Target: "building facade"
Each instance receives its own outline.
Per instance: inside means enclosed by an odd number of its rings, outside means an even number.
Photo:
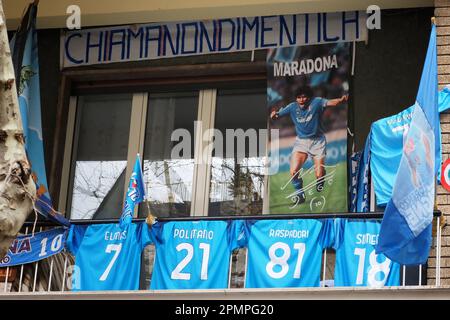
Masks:
[[[226,135],[226,129],[267,129],[267,84],[266,49],[212,54],[189,55],[169,58],[87,65],[78,67],[64,67],[63,44],[68,35],[66,27],[68,1],[60,1],[56,4],[41,0],[37,18],[41,87],[42,118],[45,158],[50,194],[57,209],[68,218],[97,220],[118,218],[136,152],[142,154],[145,179],[150,184],[149,191],[154,200],[149,207],[156,216],[164,218],[260,215],[278,213],[270,207],[267,181],[258,170],[260,154],[245,151],[245,161],[238,164],[234,150],[230,158],[212,152],[207,155],[209,165],[198,163],[199,152],[205,149],[210,141],[190,141],[191,157],[173,161],[171,135],[175,129],[184,129],[195,137],[195,120],[203,130],[216,129]],[[347,142],[347,149],[362,150],[372,122],[399,112],[414,103],[427,48],[431,17],[435,15],[437,24],[439,90],[450,84],[450,1],[442,0],[418,1],[378,1],[381,9],[381,30],[369,30],[366,41],[354,41],[348,120],[351,136]],[[157,2],[151,5],[135,2],[122,3],[116,1],[103,5],[99,2],[79,1],[82,28],[107,28],[111,26],[180,21],[198,21],[243,17],[325,13],[366,10],[370,1],[350,1],[344,5],[338,1],[292,1],[281,4],[260,0],[256,1],[225,1],[205,5],[202,1]],[[410,285],[425,283],[429,286],[450,286],[450,234],[444,218],[450,214],[449,194],[443,187],[437,186],[436,206],[443,213],[440,260],[434,244],[427,265],[422,269],[403,270],[405,282]],[[7,1],[4,6],[8,26],[12,32],[17,26],[26,1]],[[243,258],[245,253],[240,252],[233,257],[231,288],[242,288]],[[447,111],[441,114],[442,144],[442,161],[449,157],[450,117]],[[271,293],[284,297],[305,297],[309,295],[340,295],[339,290],[325,293],[315,289],[308,291],[279,290]],[[412,297],[420,296],[423,290],[435,290],[436,295],[446,294],[428,286],[410,291],[391,289],[381,291],[384,296],[397,294]],[[334,255],[331,251],[323,268],[323,280],[331,278]],[[148,249],[143,256],[143,264],[150,267],[154,252]],[[150,272],[141,276],[142,287],[146,287],[150,279]],[[361,297],[379,294],[361,288]],[[142,206],[137,214],[137,218],[145,218],[147,211]],[[436,276],[436,263],[440,264],[440,280]],[[89,43],[100,53],[99,43]],[[246,290],[234,292],[238,298]],[[163,298],[170,293],[159,293]],[[250,292],[252,297],[260,297],[255,293]],[[221,290],[216,296],[223,298]],[[88,54],[81,59],[88,60]]]

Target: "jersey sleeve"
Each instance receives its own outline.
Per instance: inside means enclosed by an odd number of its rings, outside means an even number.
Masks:
[[[339,249],[344,239],[344,232],[346,220],[347,219],[337,218],[334,221],[334,227],[333,225],[334,234],[334,238],[333,249],[337,250],[338,249]]]
[[[152,227],[150,231],[150,239],[151,243],[155,244],[160,244],[163,242],[162,239],[162,235],[164,224],[164,222],[161,222],[157,221],[156,223],[152,225]]]
[[[314,98],[317,99],[317,103],[316,105],[320,111],[324,110],[327,106],[327,104],[329,100],[325,98],[318,97]]]
[[[237,239],[237,243],[239,248],[243,248],[248,247],[248,243],[250,239],[252,226],[255,224],[256,220],[242,220],[240,224],[240,227]]]
[[[290,103],[290,104],[284,107],[280,108],[277,112],[278,116],[282,117],[283,116],[290,114],[292,107],[293,103]]]
[[[76,255],[88,226],[86,225],[73,225],[73,223],[70,227],[66,242],[66,248],[74,255]]]
[[[335,236],[334,223],[333,219],[324,219],[326,220],[322,220],[322,227],[320,237],[320,243],[323,249],[324,248],[332,248],[335,241]]]
[[[140,246],[141,251],[148,245],[152,243],[153,243],[151,236],[151,230],[147,224],[146,222],[140,222],[137,228],[137,236],[138,242]]]
[[[233,220],[229,222],[228,239],[229,246],[231,250],[233,250],[242,247],[241,243],[243,242],[245,237],[245,233],[243,229],[244,228],[244,224],[245,222],[241,220]]]

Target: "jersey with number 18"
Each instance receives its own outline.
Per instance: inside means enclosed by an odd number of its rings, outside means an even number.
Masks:
[[[250,288],[291,287],[312,287],[319,286],[320,280],[321,260],[323,249],[331,245],[333,236],[333,221],[306,219],[283,220],[248,220],[243,223],[243,232],[239,242],[241,246],[248,248],[248,258],[245,287]]]
[[[399,264],[393,262],[382,254],[378,255],[375,252],[375,248],[378,241],[378,237],[381,224],[380,221],[372,220],[363,220],[335,219],[335,242],[334,247],[336,251],[335,273],[334,286],[366,286],[370,287],[393,286],[399,285],[399,278],[400,268]]]
[[[155,261],[150,289],[199,289],[228,288],[229,266],[231,253],[237,246],[237,233],[239,221],[174,221],[172,222],[157,222],[152,228],[152,239],[155,245],[156,251]]]
[[[71,226],[66,244],[68,249],[74,254],[76,267],[72,276],[72,290],[76,291],[81,290],[138,290],[139,286],[141,253],[145,246],[151,242],[150,235],[150,231],[146,223],[143,222],[139,223],[131,223],[122,230],[118,224],[76,225]]]

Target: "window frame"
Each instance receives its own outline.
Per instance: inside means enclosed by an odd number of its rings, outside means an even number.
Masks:
[[[124,190],[126,190],[133,166],[136,153],[143,154],[147,114],[147,109],[151,107],[148,102],[148,92],[171,92],[173,87],[183,85],[183,90],[195,89],[199,94],[199,99],[197,120],[202,122],[202,128],[196,134],[194,149],[194,156],[195,162],[190,216],[208,216],[209,195],[210,188],[211,170],[210,161],[205,164],[200,164],[197,160],[205,148],[211,142],[198,138],[203,136],[204,129],[214,128],[217,94],[217,89],[235,86],[242,82],[252,81],[256,87],[266,82],[265,61],[245,62],[180,66],[106,69],[102,70],[67,70],[62,72],[61,91],[60,91],[54,152],[52,161],[51,172],[53,179],[50,183],[50,189],[53,195],[57,193],[58,205],[58,210],[67,216],[67,209],[71,171],[72,160],[76,153],[76,115],[78,103],[82,103],[82,96],[88,94],[115,92],[129,92],[133,93],[128,148],[126,176]],[[209,151],[207,160],[211,160],[212,155]],[[135,216],[138,216],[136,207]],[[54,182],[61,181],[59,185]],[[183,73],[183,77],[178,76]]]

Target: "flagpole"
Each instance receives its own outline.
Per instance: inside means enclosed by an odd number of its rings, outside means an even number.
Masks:
[[[149,204],[147,199],[145,200],[148,212],[148,215],[146,219],[146,223],[150,226],[151,226],[156,223],[156,217],[153,215],[152,214],[150,210]]]
[[[436,235],[435,233],[436,239],[435,247],[436,257],[436,286],[440,286],[440,235],[440,221],[441,217],[439,216],[440,217],[436,217],[437,224],[436,229]],[[434,210],[438,210],[437,201],[437,179],[435,179],[434,184],[435,184],[434,197]],[[436,19],[433,15],[433,17],[431,17],[431,26],[435,25],[436,27]]]
[[[147,197],[147,188],[146,183],[144,178],[144,190],[145,202],[147,210],[147,214],[146,222],[150,227],[154,224],[156,223],[156,218],[151,212],[149,204]],[[137,156],[142,165],[141,166],[140,168],[142,177],[144,177],[143,170],[142,172],[142,167],[144,164],[144,162],[141,162],[140,155],[141,154],[137,153]]]

